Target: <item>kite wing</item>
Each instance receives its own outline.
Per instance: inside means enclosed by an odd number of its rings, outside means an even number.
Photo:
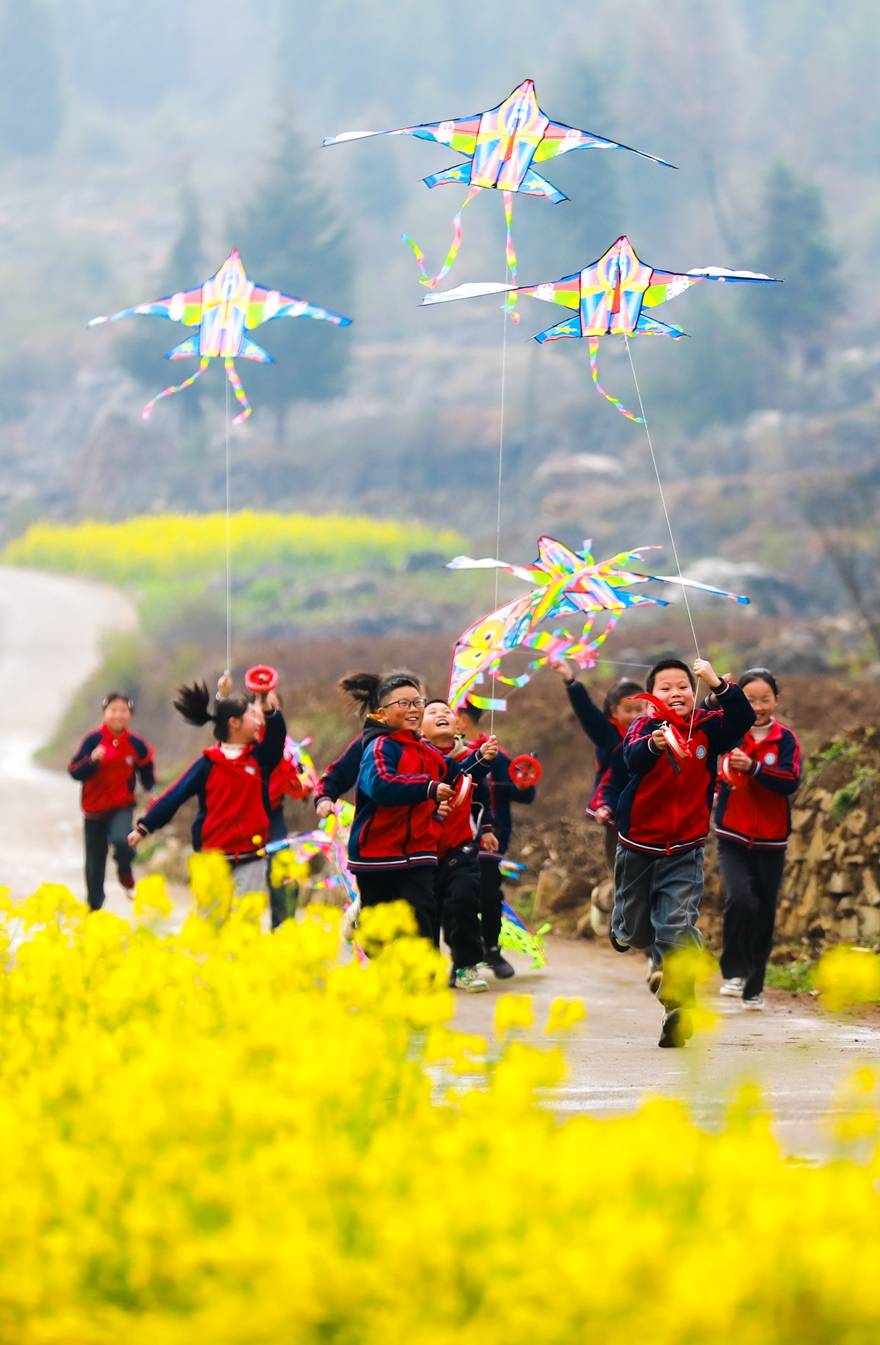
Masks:
[[[322,142],[325,147],[361,139],[379,136],[398,135],[410,135],[417,138],[446,145],[457,151],[470,156],[475,152],[482,113],[464,118],[453,119],[382,131],[347,131],[331,137],[325,137]]]
[[[327,320],[340,327],[351,325],[352,320],[345,316],[315,305],[304,299],[260,286],[254,285],[249,296],[245,321],[245,328],[253,329],[270,320],[286,317],[295,318],[301,317]]]
[[[677,166],[663,159],[622,143],[607,139],[590,132],[577,129],[560,122],[550,121],[545,129],[543,138],[538,146],[534,155],[534,162],[543,162],[573,150],[590,149],[623,149],[645,158],[661,166],[675,168]]]
[[[734,271],[723,268],[708,268],[694,269],[686,273],[677,273],[657,269],[653,270],[650,282],[643,295],[643,305],[649,307],[655,306],[672,299],[693,285],[705,280],[734,283],[782,283],[774,278],[764,274],[747,271]]]
[[[464,284],[445,292],[432,294],[423,299],[422,303],[426,305],[493,294],[510,293],[522,294],[542,300],[559,304],[575,310],[580,306],[580,273],[575,273],[553,282],[545,282],[530,286],[514,286],[491,282]]]
[[[131,316],[141,315],[154,316],[181,323],[186,326],[199,326],[202,319],[202,285],[198,288],[164,297],[151,302],[141,304],[112,314],[95,317],[87,324],[91,327]]]

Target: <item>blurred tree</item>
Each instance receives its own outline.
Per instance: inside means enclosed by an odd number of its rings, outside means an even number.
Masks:
[[[354,273],[353,249],[340,207],[310,176],[304,144],[287,121],[282,131],[277,153],[269,165],[265,181],[251,193],[251,204],[232,230],[249,274],[259,283],[279,288],[336,311],[350,314]],[[337,396],[343,390],[351,356],[350,335],[329,323],[293,319],[277,321],[264,330],[264,344],[279,364],[261,380],[260,401],[275,413],[278,441],[282,440],[288,413],[296,401],[323,401]],[[253,374],[259,379],[260,366],[252,366]]]
[[[186,90],[192,54],[198,50],[192,14],[176,0],[104,0],[66,0],[60,11],[68,78],[79,93],[95,99],[110,111],[144,112],[154,108],[172,90]]]
[[[151,299],[196,286],[211,273],[203,251],[201,218],[196,196],[191,187],[183,187],[180,199],[180,230]],[[160,390],[163,370],[162,357],[185,336],[176,325],[147,320],[135,319],[130,330],[119,340],[117,351],[118,363],[141,385],[155,392]],[[201,416],[201,400],[205,392],[204,381],[195,383],[179,401],[182,414],[192,421]],[[175,364],[170,369],[185,378],[184,364]],[[193,362],[189,372],[196,368]]]
[[[797,177],[785,164],[777,163],[767,174],[761,203],[755,250],[756,264],[785,283],[781,287],[763,287],[766,292],[753,295],[746,311],[769,347],[784,356],[796,356],[813,363],[822,362],[840,291],[839,260],[828,231],[823,194],[818,186]]]
[[[63,125],[63,110],[56,39],[53,19],[47,5],[37,0],[6,0],[0,11],[0,29],[2,36],[0,47],[0,146],[18,155],[31,156],[46,154],[55,145]]]

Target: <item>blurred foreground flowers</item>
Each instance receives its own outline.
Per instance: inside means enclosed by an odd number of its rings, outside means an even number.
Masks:
[[[385,1345],[542,1345],[649,1340],[655,1345],[874,1343],[880,1327],[876,1274],[880,1221],[877,1161],[800,1165],[780,1156],[758,1094],[737,1097],[719,1134],[701,1131],[680,1104],[659,1099],[624,1119],[559,1118],[542,1104],[543,1091],[560,1083],[566,1066],[559,1046],[537,1046],[525,996],[499,998],[494,1023],[504,1046],[451,1030],[445,962],[418,940],[394,937],[401,916],[386,908],[363,934],[380,953],[366,965],[340,963],[338,912],[312,907],[272,937],[261,930],[256,899],[235,900],[220,868],[203,867],[193,876],[198,908],[174,934],[162,930],[167,901],[155,881],[138,892],[135,928],[103,911],[89,917],[64,889],[44,887],[22,908],[0,901],[0,1111],[0,1341],[26,1345],[286,1345],[290,1342]],[[546,1025],[557,1034],[582,1020],[576,1001],[558,1000]],[[873,1133],[865,1110],[869,1078],[852,1093],[861,1136]]]

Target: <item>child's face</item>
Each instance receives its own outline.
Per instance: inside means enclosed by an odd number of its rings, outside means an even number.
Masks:
[[[671,668],[662,670],[656,675],[652,690],[652,694],[682,717],[690,716],[694,706],[694,693],[687,675],[683,670]]]
[[[251,702],[240,718],[229,718],[229,742],[239,744],[251,744],[259,740],[262,734],[265,722],[261,705],[257,702]]]
[[[622,728],[626,729],[639,717],[645,713],[645,702],[637,699],[627,697],[619,701],[613,711],[613,717]]]
[[[479,730],[477,724],[467,715],[463,713],[458,713],[455,717],[455,732],[463,736],[469,740],[477,735]]]
[[[425,709],[422,722],[422,732],[425,738],[443,751],[448,751],[455,743],[455,728],[456,718],[448,705],[442,702],[432,702]]]
[[[392,731],[408,730],[415,733],[420,729],[423,718],[425,701],[420,689],[413,686],[404,685],[396,688],[388,693],[387,698],[378,711],[378,718]]]
[[[778,699],[771,686],[762,679],[757,679],[748,683],[743,692],[756,714],[756,726],[765,726],[773,716],[776,708]]]
[[[103,712],[103,723],[107,726],[111,733],[118,734],[123,732],[128,726],[131,720],[132,712],[127,702],[121,699],[114,699],[105,708]]]

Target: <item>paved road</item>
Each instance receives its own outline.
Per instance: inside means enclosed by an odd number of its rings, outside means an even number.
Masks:
[[[680,1050],[660,1050],[657,1045],[662,1010],[644,985],[645,960],[633,954],[617,955],[602,942],[550,940],[548,967],[539,973],[527,971],[527,959],[510,958],[525,970],[513,980],[493,983],[489,994],[456,997],[456,1022],[467,1030],[485,1032],[491,1024],[494,997],[506,988],[534,995],[537,1023],[542,1026],[550,1001],[558,995],[582,998],[589,1014],[582,1036],[567,1040],[572,1076],[552,1101],[563,1112],[585,1111],[601,1116],[633,1110],[644,1098],[661,1093],[686,1098],[702,1123],[718,1124],[726,1101],[739,1080],[747,1078],[759,1081],[776,1117],[776,1132],[786,1151],[809,1155],[827,1153],[832,1146],[826,1123],[836,1108],[834,1093],[842,1078],[854,1067],[868,1063],[880,1069],[880,1028],[872,1024],[845,1024],[823,1017],[809,996],[769,991],[764,1013],[744,1011],[738,1003],[710,994],[706,1001],[720,1012],[720,1021],[715,1033]]]
[[[38,767],[31,758],[51,735],[75,691],[100,662],[100,639],[105,632],[133,630],[137,620],[133,606],[121,593],[95,583],[0,566],[0,679],[6,708],[4,729],[0,737],[0,885],[9,886],[16,897],[29,894],[41,881],[63,882],[82,896],[82,848],[77,786],[64,774]],[[108,908],[122,914],[128,904],[114,879],[107,884]]]

